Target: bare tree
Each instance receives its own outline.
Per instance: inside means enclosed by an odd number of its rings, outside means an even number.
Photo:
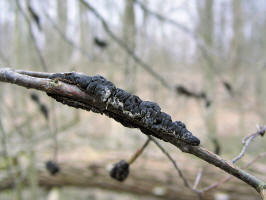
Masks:
[[[123,24],[123,41],[127,43],[128,47],[134,52],[135,52],[136,44],[136,26],[135,17],[134,4],[134,0],[125,0],[124,3]],[[134,92],[136,89],[136,66],[133,59],[132,59],[130,55],[126,54],[125,57],[125,84],[129,91]]]

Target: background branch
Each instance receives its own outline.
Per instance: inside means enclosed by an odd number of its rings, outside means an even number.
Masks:
[[[37,39],[36,39],[31,26],[31,21],[30,19],[24,11],[20,4],[19,0],[16,0],[16,5],[18,9],[22,14],[28,26],[29,31],[31,39],[32,39],[34,47],[37,53],[41,64],[44,71],[48,71],[48,68],[45,60],[40,48],[39,47],[37,43]]]
[[[157,72],[153,69],[153,67],[148,64],[139,57],[128,45],[128,44],[117,36],[115,34],[110,28],[108,24],[99,12],[89,3],[85,0],[78,0],[102,23],[102,25],[107,34],[130,56],[131,56],[134,61],[145,70],[150,74],[166,88],[171,91],[175,93],[196,99],[203,99],[205,102],[207,108],[210,104],[210,100],[208,99],[206,94],[204,93],[205,97],[198,98],[197,95],[190,95],[189,96],[181,92],[179,92],[177,88],[181,87],[187,91],[191,91],[193,94],[197,93],[186,88],[185,86],[181,85],[172,85],[163,77]],[[182,29],[186,30],[186,32],[192,33],[186,28],[184,26]]]
[[[5,68],[0,69],[0,81],[7,82],[22,86],[27,88],[31,88],[41,90],[50,93],[54,94],[67,100],[72,99],[71,106],[78,108],[82,108],[88,110],[90,110],[93,106],[101,104],[98,99],[88,94],[81,90],[75,85],[70,85],[66,83],[45,78],[38,78],[26,75],[21,74],[13,70]],[[240,179],[254,188],[260,193],[265,186],[264,182],[233,165],[232,163],[223,159],[219,156],[213,153],[202,147],[198,146],[192,146],[184,143],[179,140],[177,140],[175,136],[170,134],[167,134],[153,130],[143,130],[144,125],[140,123],[136,123],[133,121],[127,121],[128,124],[133,123],[131,127],[137,127],[141,129],[145,134],[149,134],[172,144],[184,152],[195,155],[197,157],[211,164]],[[121,113],[121,110],[114,110],[122,116],[130,118],[128,113]],[[106,110],[102,111],[104,113],[110,111],[107,105]],[[24,74],[33,74],[35,73],[29,72],[24,72]],[[41,72],[36,75],[40,76]],[[45,75],[49,75],[46,72]]]

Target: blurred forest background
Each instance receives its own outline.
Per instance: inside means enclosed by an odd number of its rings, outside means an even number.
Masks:
[[[265,124],[266,114],[265,100],[266,92],[266,2],[262,0],[225,0],[221,1],[207,0],[118,0],[114,1],[110,0],[0,0],[0,66],[27,70],[56,72],[77,71],[92,75],[100,74],[120,87],[139,96],[144,100],[157,102],[163,111],[171,115],[173,120],[181,120],[186,124],[189,130],[201,140],[202,145],[213,151],[218,142],[222,158],[230,160],[241,151],[241,141],[243,137],[256,131],[256,124]],[[18,199],[45,199],[49,200],[72,199],[193,199],[193,195],[183,184],[171,164],[155,145],[151,144],[137,161],[131,167],[131,173],[125,183],[119,183],[108,176],[110,166],[121,159],[128,159],[147,139],[139,130],[126,128],[107,117],[71,108],[55,102],[44,94],[12,85],[1,83],[0,88],[0,154],[0,200]],[[199,187],[204,187],[225,177],[225,173],[193,157],[182,153],[170,145],[161,142],[175,159],[190,181],[194,181],[199,170],[203,169],[203,176]],[[233,179],[232,183],[226,183],[206,196],[207,199],[258,199],[254,191],[243,183]],[[265,138],[260,138],[250,145],[247,154],[237,165],[243,166],[260,153],[266,151]],[[262,158],[250,168],[251,172],[266,181],[265,168],[266,159]],[[45,163],[49,160],[57,162],[61,170],[56,176],[50,175],[45,168]],[[181,88],[195,92],[199,97],[188,97]]]

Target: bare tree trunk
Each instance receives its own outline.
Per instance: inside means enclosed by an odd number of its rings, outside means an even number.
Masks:
[[[243,59],[243,56],[241,48],[243,47],[244,41],[244,35],[243,30],[244,26],[243,17],[243,10],[242,6],[243,2],[240,0],[231,0],[232,11],[233,17],[233,37],[231,41],[230,52],[230,64],[232,75],[232,80],[231,81],[233,86],[236,90],[241,91],[244,89],[242,85],[243,84],[238,84],[241,64],[242,64],[241,59]],[[245,129],[244,108],[242,103],[236,105],[239,112],[239,129],[242,133]]]
[[[20,25],[21,24],[19,20],[20,20],[19,11],[17,7],[14,2],[15,12],[15,25],[14,30],[15,28],[14,33],[15,39],[13,41],[16,43],[14,44],[13,44],[15,49],[14,50],[15,55],[17,55],[14,60],[14,64],[17,66],[21,65],[22,61],[22,57],[20,51],[22,48],[21,41],[22,33]]]
[[[232,5],[233,23],[233,37],[231,41],[231,49],[230,53],[231,59],[232,73],[233,77],[232,78],[233,84],[235,84],[237,80],[236,80],[238,73],[239,68],[241,64],[241,56],[242,58],[241,51],[241,43],[245,42],[244,41],[243,28],[243,20],[242,1],[240,0],[231,0]]]
[[[134,1],[132,0],[125,0],[125,5],[123,19],[123,40],[126,42],[130,49],[135,50],[136,46],[136,27],[135,20]],[[127,54],[125,56],[125,83],[126,87],[129,91],[134,93],[136,89],[136,66],[133,61],[131,57]]]
[[[67,33],[68,23],[68,0],[57,0],[57,23],[60,29],[63,33]],[[69,57],[70,57],[72,52],[68,45],[63,41],[62,40],[58,40],[58,44],[57,46],[58,50],[61,54],[61,55],[57,57],[61,59],[56,61],[62,64],[67,60],[68,63],[69,61]]]
[[[215,103],[216,89],[215,75],[216,71],[215,66],[215,61],[213,57],[208,57],[203,58],[205,59],[203,61],[202,58],[200,63],[202,63],[204,71],[204,87],[210,96],[212,100],[212,105],[208,108],[206,113],[205,114],[206,125],[207,129],[207,133],[210,137],[208,138],[216,137],[217,130],[216,115]],[[214,1],[212,0],[203,0],[197,2],[198,13],[199,17],[198,28],[198,33],[201,37],[205,44],[210,47],[214,47],[214,22],[213,13]]]
[[[64,32],[66,32],[67,28],[67,24],[68,22],[67,17],[68,7],[67,9],[68,0],[64,1],[60,0],[57,0],[57,16],[58,22],[57,22],[60,27],[60,29]]]
[[[78,2],[79,6],[79,26],[80,30],[79,35],[80,33],[79,38],[79,45],[80,47],[86,49],[87,51],[88,44],[86,38],[88,38],[90,34],[90,31],[88,29],[88,21],[87,16],[88,18],[86,10],[81,2]]]
[[[213,4],[214,4],[213,0],[202,0],[204,1],[199,1],[198,0],[197,5],[199,20],[198,27],[198,31],[201,37],[207,45],[213,45],[214,33],[213,35],[214,29],[213,8]]]

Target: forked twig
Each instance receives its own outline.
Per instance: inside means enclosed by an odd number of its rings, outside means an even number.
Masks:
[[[246,152],[249,145],[253,140],[255,137],[259,136],[263,136],[266,130],[266,124],[264,127],[257,125],[257,130],[258,128],[257,132],[254,133],[247,136],[242,140],[242,144],[244,145],[239,155],[235,157],[232,161],[232,163],[235,163],[236,162],[244,156],[245,152]]]

